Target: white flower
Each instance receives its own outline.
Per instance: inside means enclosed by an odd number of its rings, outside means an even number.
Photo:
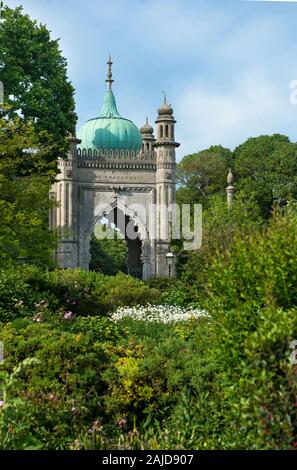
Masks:
[[[147,306],[125,307],[118,308],[115,312],[110,315],[111,319],[116,322],[120,321],[124,318],[129,318],[140,321],[163,323],[167,324],[174,322],[174,323],[186,321],[192,319],[198,319],[202,317],[209,317],[208,313],[204,310],[193,309],[192,307],[186,308],[168,305],[152,305],[148,304]]]

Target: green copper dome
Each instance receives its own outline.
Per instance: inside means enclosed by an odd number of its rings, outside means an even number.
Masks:
[[[120,116],[119,112],[118,112],[114,95],[110,87],[106,94],[103,106],[100,115],[96,118],[88,120],[81,128],[78,133],[78,138],[81,140],[81,144],[77,148],[89,150],[89,149],[96,150],[115,149],[134,150],[136,151],[140,150],[142,143],[141,132],[133,122]]]

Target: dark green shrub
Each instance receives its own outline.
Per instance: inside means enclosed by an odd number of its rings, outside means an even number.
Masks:
[[[41,269],[31,266],[24,266],[0,270],[0,321],[9,321],[19,317],[32,316],[38,311],[39,307],[46,308],[48,307],[54,309],[58,307],[59,301],[54,292],[45,289],[37,290],[34,284],[43,278],[45,274]]]
[[[102,415],[102,401],[101,397],[106,387],[102,379],[102,372],[106,366],[106,357],[100,344],[84,333],[73,333],[57,331],[48,325],[34,324],[17,329],[8,324],[1,328],[0,339],[4,344],[5,360],[0,366],[0,371],[5,371],[12,374],[15,367],[27,358],[34,358],[35,362],[29,367],[21,368],[8,385],[4,383],[4,406],[0,411],[1,416],[0,421],[2,437],[5,442],[0,442],[0,447],[10,447],[32,438],[46,449],[66,449],[84,428],[86,433],[92,423],[97,417]],[[16,427],[10,421],[11,412],[18,417],[19,421]],[[8,431],[10,441],[7,443],[4,438]]]
[[[286,308],[290,308],[297,305],[297,216],[293,207],[283,214],[280,210],[276,211],[267,228],[260,230],[248,235],[236,236],[235,240],[224,253],[219,254],[217,258],[212,260],[208,273],[209,277],[208,290],[212,297],[219,298],[221,305],[228,309],[235,307],[245,302],[249,302],[258,307],[275,305]]]
[[[154,304],[159,303],[160,297],[160,292],[156,289],[149,288],[145,282],[136,279],[121,273],[116,276],[110,276],[105,278],[104,290],[100,293],[104,298],[106,312],[109,312],[120,306],[128,306],[145,305],[149,303]]]
[[[78,269],[72,270],[68,270],[58,270],[46,273],[45,277],[46,283],[46,288],[55,293],[60,300],[60,305],[76,314],[85,316],[92,315],[104,315],[119,306],[143,304],[150,302],[155,302],[158,297],[159,292],[148,288],[145,283],[134,278],[121,273],[116,276],[107,276],[100,273],[92,272],[88,272]]]
[[[211,205],[203,212],[203,231],[202,244],[201,249],[184,253],[179,257],[178,270],[179,276],[190,291],[193,301],[199,302],[207,300],[209,293],[207,286],[212,275],[213,265],[217,256],[223,258],[229,250],[236,237],[244,237],[252,233],[256,232],[263,222],[259,214],[259,209],[252,199],[249,200],[243,199],[238,194],[231,211],[228,209],[225,198],[213,197],[211,201]]]
[[[64,321],[64,329],[73,333],[82,333],[85,335],[89,335],[93,340],[101,342],[109,341],[113,343],[117,339],[118,339],[123,330],[111,320],[107,317],[99,317],[94,316],[90,317],[77,317],[72,320],[68,320]]]
[[[20,266],[20,267],[0,271],[0,321],[7,321],[24,316],[33,316],[41,310],[51,312],[70,311],[74,314],[83,316],[94,315],[104,315],[118,307],[158,302],[160,296],[158,289],[150,289],[145,283],[125,274],[119,274],[115,276],[106,276],[100,273],[88,272],[79,269],[69,270],[44,271],[38,268],[29,266]]]
[[[119,340],[116,345],[109,348],[110,354],[110,366],[103,375],[109,386],[109,391],[105,398],[106,410],[119,419],[124,417],[132,427],[134,418],[140,423],[148,413],[155,420],[163,420],[169,417],[185,388],[192,395],[199,394],[201,389],[211,382],[213,376],[211,364],[206,366],[205,357],[206,346],[211,330],[206,319],[202,319],[198,321],[190,321],[186,324],[180,325],[157,324],[128,320],[123,321],[122,325],[126,332]]]
[[[152,278],[147,281],[148,285],[152,288],[158,289],[161,293],[159,303],[169,305],[186,306],[193,303],[194,299],[191,290],[188,285],[187,285],[180,280],[176,278]]]
[[[224,417],[224,430],[221,437],[224,448],[288,449],[293,447],[297,440],[296,401],[296,377],[294,368],[289,361],[289,345],[292,340],[297,338],[296,304],[297,300],[297,271],[296,267],[297,243],[297,221],[294,207],[283,212],[277,211],[266,229],[236,239],[227,252],[213,261],[209,271],[210,277],[208,288],[210,296],[208,302],[213,320],[213,339],[210,353],[215,357],[220,372],[216,378],[228,410]]]
[[[237,368],[238,372],[233,374],[233,384],[240,372],[240,378],[236,387],[229,386],[225,391],[225,396],[230,404],[230,413],[225,418],[229,431],[227,435],[228,441],[232,442],[236,437],[236,444],[248,449],[295,449],[297,445],[297,366],[292,364],[289,359],[291,352],[290,343],[297,338],[297,310],[286,311],[279,309],[263,309],[259,314],[259,324],[257,329],[245,339],[242,357]],[[225,376],[226,381],[232,380],[230,370]]]

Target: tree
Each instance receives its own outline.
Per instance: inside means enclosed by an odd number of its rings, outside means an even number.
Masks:
[[[177,192],[177,196],[178,202],[183,203],[200,202],[206,204],[210,196],[217,194],[224,194],[226,186],[226,180],[228,172],[228,168],[232,165],[232,152],[228,149],[221,146],[211,146],[210,148],[191,155],[185,156],[177,167],[177,179],[180,186]]]
[[[203,228],[202,245],[199,250],[190,251],[185,253],[180,257],[178,269],[181,279],[189,285],[193,285],[193,292],[198,295],[199,299],[201,295],[204,297],[208,295],[207,286],[212,270],[213,261],[218,255],[223,256],[223,254],[228,252],[233,243],[235,238],[254,233],[263,223],[259,208],[252,199],[242,198],[239,193],[233,203],[232,210],[228,210],[226,198],[219,195],[212,196],[211,203],[203,212]]]
[[[48,228],[48,213],[53,202],[49,200],[49,191],[53,172],[45,169],[46,164],[44,156],[50,154],[52,149],[40,145],[40,137],[36,132],[34,124],[30,122],[24,122],[18,115],[11,118],[5,117],[0,118],[0,265],[5,266],[22,260],[44,266],[53,265],[52,251],[55,246],[56,240],[55,234],[50,232]]]
[[[91,257],[90,270],[97,271],[110,275],[115,275],[119,272],[126,272],[126,261],[128,254],[127,245],[125,240],[119,239],[116,236],[117,232],[114,230],[103,225],[101,231],[106,232],[106,236],[109,235],[109,238],[97,239],[94,235],[92,238],[90,248]]]
[[[0,25],[0,79],[4,85],[4,104],[0,109],[0,264],[5,265],[23,260],[27,262],[48,266],[53,264],[52,252],[56,242],[56,236],[48,229],[48,212],[53,203],[48,196],[51,185],[56,176],[58,157],[65,157],[69,147],[68,132],[74,132],[76,119],[74,108],[73,88],[67,77],[66,62],[60,53],[58,40],[52,40],[46,26],[39,25],[23,12],[21,7],[13,9],[5,7],[2,13],[2,21]]]
[[[14,9],[5,7],[2,13],[2,22],[0,26],[0,78],[4,85],[4,93],[5,103],[10,105],[9,112],[10,117],[17,113],[27,122],[33,123],[43,144],[45,137],[40,131],[46,131],[46,139],[53,148],[53,153],[47,156],[47,162],[54,167],[58,156],[66,156],[68,145],[66,137],[69,132],[73,133],[75,129],[76,117],[74,110],[75,106],[73,96],[74,90],[67,77],[67,63],[60,53],[58,40],[52,40],[46,26],[39,24],[24,13],[21,6]]]
[[[297,195],[297,144],[290,142],[289,138],[283,135],[275,134],[271,136],[261,136],[249,139],[244,143],[236,148],[234,152],[234,162],[236,190],[241,191],[247,195],[253,195],[255,200],[261,208],[262,214],[265,218],[269,217],[274,204],[285,205],[290,198],[296,199]]]

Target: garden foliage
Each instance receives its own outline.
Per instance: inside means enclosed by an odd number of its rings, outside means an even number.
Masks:
[[[297,367],[290,362],[290,344],[297,336],[296,293],[296,211],[294,205],[284,211],[276,211],[268,226],[234,236],[226,249],[212,257],[208,266],[208,280],[203,289],[208,293],[198,308],[166,305],[160,306],[146,306],[150,302],[156,303],[173,295],[175,280],[160,281],[158,291],[156,279],[150,281],[151,287],[124,274],[114,277],[74,270],[43,271],[35,267],[25,267],[1,272],[1,324],[0,341],[4,342],[5,360],[1,365],[0,446],[5,449],[294,449],[297,445]],[[176,281],[177,297],[183,282]]]

